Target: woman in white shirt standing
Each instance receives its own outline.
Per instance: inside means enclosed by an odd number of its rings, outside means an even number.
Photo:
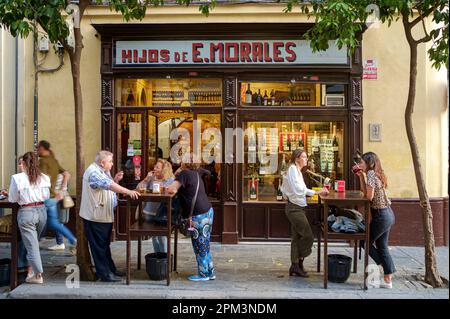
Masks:
[[[21,168],[22,172],[11,177],[9,197],[9,202],[17,202],[20,206],[17,219],[19,228],[23,242],[27,252],[27,259],[31,265],[32,271],[27,277],[25,282],[43,284],[43,270],[39,247],[39,238],[46,224],[47,214],[44,203],[50,196],[50,186],[51,188],[50,178],[46,175],[41,173],[39,169],[39,163],[36,155],[31,152],[27,152],[22,156]]]
[[[307,205],[306,196],[312,196],[316,194],[327,194],[328,190],[324,188],[318,191],[314,191],[307,188],[304,181],[301,171],[303,167],[307,166],[307,155],[305,151],[301,149],[297,149],[292,153],[291,160],[291,164],[286,175],[285,174],[282,189],[283,194],[288,200],[285,210],[286,215],[291,224],[291,234],[292,238],[291,245],[291,266],[288,272],[290,276],[296,275],[302,277],[309,277],[303,266],[304,259],[311,254],[314,237],[305,213],[305,208]]]

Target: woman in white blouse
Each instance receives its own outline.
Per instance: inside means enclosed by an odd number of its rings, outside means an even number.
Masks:
[[[32,270],[26,278],[26,282],[39,284],[43,284],[43,270],[39,247],[39,238],[46,224],[47,216],[46,209],[44,203],[50,196],[50,186],[51,188],[50,178],[46,175],[41,173],[39,169],[39,163],[36,155],[32,152],[28,152],[23,155],[20,165],[21,173],[15,174],[11,178],[9,197],[9,201],[18,203],[20,206],[17,219],[19,228],[23,242],[27,252],[27,259],[31,266]]]
[[[307,188],[304,181],[301,171],[303,167],[307,166],[307,155],[305,151],[301,149],[297,149],[292,153],[291,164],[287,173],[284,177],[282,188],[283,195],[288,199],[285,209],[285,213],[291,224],[291,234],[292,238],[291,247],[291,266],[289,271],[290,276],[296,275],[302,277],[309,277],[303,266],[304,258],[311,254],[314,237],[305,213],[305,208],[307,205],[306,196],[312,196],[316,194],[327,194],[328,190],[324,188],[318,191],[314,191]]]

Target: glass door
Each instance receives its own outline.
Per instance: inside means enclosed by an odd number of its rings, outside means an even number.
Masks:
[[[124,172],[124,177],[120,184],[125,187],[130,189],[134,189],[140,181],[144,178],[147,167],[147,163],[144,159],[147,152],[146,137],[145,111],[131,111],[119,111],[117,115],[117,137],[116,158],[115,162],[116,167],[115,172],[122,171]]]
[[[209,171],[210,175],[204,178],[205,189],[209,198],[212,199],[220,200],[221,188],[222,183],[221,182],[221,163],[223,160],[223,154],[222,150],[223,140],[221,134],[221,115],[216,113],[199,113],[195,112],[194,117],[197,121],[197,125],[200,125],[201,138],[198,143],[200,147],[201,161],[201,167]]]

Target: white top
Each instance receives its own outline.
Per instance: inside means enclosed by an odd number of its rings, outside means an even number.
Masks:
[[[50,198],[50,188],[51,186],[50,177],[42,173],[35,184],[31,185],[27,174],[23,172],[12,176],[9,189],[9,195],[8,200],[11,202],[16,202],[20,205],[31,204],[31,203],[42,202]]]
[[[290,202],[299,206],[303,207],[307,206],[306,196],[311,196],[315,195],[315,191],[308,189],[304,181],[303,176],[297,167],[293,163],[289,168],[287,173],[284,177],[282,186],[282,190],[283,194]]]

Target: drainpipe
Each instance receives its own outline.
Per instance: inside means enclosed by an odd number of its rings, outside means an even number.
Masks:
[[[62,46],[57,46],[59,59],[59,65],[55,68],[42,68],[43,61],[39,63],[37,55],[37,51],[38,33],[35,22],[34,24],[33,31],[33,58],[35,70],[34,73],[34,103],[33,112],[34,116],[33,125],[33,138],[34,150],[37,151],[38,137],[38,77],[39,73],[53,73],[61,69],[64,64],[64,50]]]
[[[19,156],[18,153],[18,83],[19,85],[18,76],[18,62],[19,56],[18,58],[19,52],[18,46],[19,44],[18,38],[16,35],[15,42],[15,146],[14,144],[15,152],[15,162],[16,164]],[[18,165],[14,165],[15,169],[15,173],[17,173]]]

